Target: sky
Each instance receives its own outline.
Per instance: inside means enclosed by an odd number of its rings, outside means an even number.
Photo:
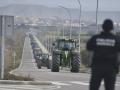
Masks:
[[[32,4],[37,5],[35,4],[39,5],[43,5],[51,7],[51,6],[54,7],[61,6],[59,5],[69,8],[79,8],[79,4],[78,4],[77,0],[0,0],[0,6],[3,6],[11,4]],[[119,3],[120,5],[120,0],[99,0],[99,10],[104,11],[120,11],[120,7]],[[96,4],[97,0],[80,0],[81,2],[82,10],[85,11],[95,11],[96,9]]]

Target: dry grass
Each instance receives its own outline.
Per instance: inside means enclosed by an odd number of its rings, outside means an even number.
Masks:
[[[4,79],[7,80],[23,80],[28,81],[29,80],[33,80],[33,79],[29,77],[31,76],[22,77],[20,76],[10,75],[9,72],[19,66],[19,65],[21,61],[23,46],[24,42],[25,34],[24,32],[17,31],[13,34],[15,34],[14,37],[7,38],[6,36],[5,43],[5,70]],[[16,62],[14,67],[13,58],[13,50],[16,52],[17,56],[16,57]],[[14,40],[16,41],[13,41]]]
[[[4,80],[13,80],[26,81],[34,81],[34,79],[30,77],[30,75],[24,77],[22,76],[16,76],[12,74],[6,73],[5,76]]]

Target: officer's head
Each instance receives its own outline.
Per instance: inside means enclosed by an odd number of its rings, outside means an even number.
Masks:
[[[111,32],[109,31],[113,30],[114,26],[113,28],[113,21],[111,19],[108,19],[104,20],[104,21],[102,25],[102,29],[103,27],[104,32]]]

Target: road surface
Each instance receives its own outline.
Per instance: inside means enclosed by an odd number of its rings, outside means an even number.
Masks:
[[[84,73],[72,73],[68,71],[62,70],[59,71],[61,72],[51,72],[51,70],[44,67],[41,68],[43,69],[38,69],[36,65],[35,61],[33,57],[32,50],[30,45],[30,41],[29,37],[26,37],[24,47],[22,59],[22,61],[19,68],[16,69],[11,72],[12,73],[14,73],[16,75],[28,76],[28,75],[33,78],[36,80],[34,81],[48,81],[52,83],[58,87],[54,88],[54,90],[88,90],[89,86],[89,84],[90,74]],[[119,90],[120,88],[120,77],[117,77],[116,88],[116,90]],[[104,90],[103,85],[104,87],[104,85],[103,82],[100,90]]]

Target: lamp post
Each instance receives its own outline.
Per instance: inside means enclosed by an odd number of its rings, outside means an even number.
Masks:
[[[58,6],[60,7],[67,11],[68,14],[70,18],[70,38],[71,40],[72,36],[71,32],[72,34],[71,30],[72,32],[72,27],[71,22],[72,24],[71,19],[71,14],[68,8],[62,6]]]
[[[2,26],[1,24],[2,28],[2,31],[1,29],[2,33],[2,44],[1,49],[2,47],[1,54],[1,65],[0,69],[1,67],[1,71],[0,74],[1,72],[0,79],[4,79],[4,60],[5,56],[4,58],[5,54],[4,56],[5,52],[4,54],[5,48],[5,18],[6,17],[2,16],[1,20],[2,22]]]
[[[80,10],[79,13],[79,30],[80,28],[79,37],[79,53],[80,51],[80,38],[81,26],[81,18],[82,10],[82,6],[80,0],[77,0],[79,5]]]
[[[63,26],[64,21],[62,17],[60,23],[61,21],[62,32],[63,36],[63,40],[65,36],[64,28],[64,24]]]
[[[62,25],[63,24],[62,26],[61,24],[62,27],[62,28],[63,32],[62,30],[63,36],[63,40],[65,37],[65,33],[64,29],[64,21],[62,17],[61,22]]]
[[[98,23],[98,12],[99,4],[99,0],[97,0],[97,4],[96,11],[96,26],[97,32],[99,32]]]

